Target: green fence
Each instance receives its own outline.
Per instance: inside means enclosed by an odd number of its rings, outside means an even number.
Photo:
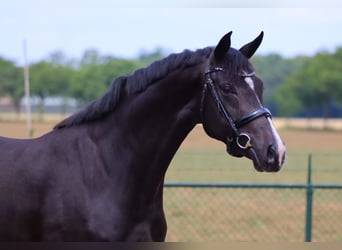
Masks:
[[[342,241],[342,185],[338,184],[329,185],[325,184],[313,184],[311,180],[311,154],[308,161],[307,184],[266,184],[258,183],[254,184],[228,183],[181,183],[169,182],[165,183],[164,196],[164,207],[168,224],[167,241],[288,241],[292,242],[307,241]]]

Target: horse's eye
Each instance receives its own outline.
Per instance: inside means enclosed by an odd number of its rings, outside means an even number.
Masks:
[[[236,90],[234,86],[232,85],[234,84],[228,83],[224,83],[226,84],[222,84],[220,87],[224,95],[225,94],[236,94]]]

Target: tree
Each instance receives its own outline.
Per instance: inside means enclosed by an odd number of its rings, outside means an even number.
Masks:
[[[23,70],[22,68],[15,66],[14,62],[5,59],[0,57],[0,96],[9,96],[11,99],[15,108],[16,112],[19,113],[20,111],[20,101],[24,94],[24,89]]]
[[[309,60],[301,69],[286,80],[277,93],[279,105],[286,108],[282,110],[283,114],[293,114],[299,111],[305,111],[309,117],[315,108],[320,108],[322,111],[324,119],[329,117],[331,104],[333,100],[342,102],[342,50],[338,49],[335,54],[331,54],[324,52],[319,53]]]
[[[83,56],[80,62],[80,68],[75,74],[72,80],[71,87],[71,94],[81,105],[92,100],[99,98],[107,89],[114,79],[118,77],[129,73],[135,70],[142,65],[138,62],[133,60],[129,60],[119,59],[114,57],[108,56],[101,56],[97,51],[93,50],[87,50]]]
[[[268,54],[270,55],[263,56],[257,55],[252,58],[252,62],[255,68],[256,74],[263,80],[264,84],[264,102],[265,106],[270,107],[275,114],[278,112],[279,106],[275,96],[275,93],[277,90],[286,79],[300,69],[308,59],[304,57],[297,57],[292,59],[288,59],[284,58],[278,54]]]
[[[74,66],[75,62],[75,61],[71,59],[61,51],[58,50],[51,53],[46,57],[44,61],[48,62],[50,64],[55,67],[64,67],[71,68]]]
[[[143,65],[147,65],[150,64],[155,61],[158,60],[162,59],[167,53],[161,48],[159,47],[155,49],[155,51],[150,52],[142,50],[139,55],[138,57],[138,61],[142,63]]]
[[[47,97],[67,96],[71,96],[70,91],[71,80],[74,73],[74,70],[71,68],[66,66],[56,65],[55,66],[45,61],[42,61],[31,65],[30,70],[30,75],[31,95],[39,98],[39,111],[42,115],[44,113],[44,109],[45,101]]]

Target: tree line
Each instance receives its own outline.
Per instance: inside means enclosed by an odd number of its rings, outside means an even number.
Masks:
[[[299,56],[292,58],[285,58],[278,54],[256,55],[251,59],[257,73],[264,83],[264,104],[271,109],[275,116],[330,117],[342,117],[341,107],[342,103],[342,48],[338,48],[333,52],[319,52],[312,56]],[[146,66],[152,62],[167,56],[163,49],[158,48],[151,52],[143,52],[134,59],[125,59],[101,54],[97,49],[89,49],[84,52],[80,59],[71,59],[62,52],[58,51],[52,53],[42,60],[31,64],[29,69],[30,75],[30,89],[31,95],[39,100],[39,112],[44,112],[45,103],[48,98],[57,97],[62,98],[61,111],[65,108],[70,100],[74,100],[80,106],[101,96],[116,77],[132,72],[137,69]],[[0,56],[0,97],[10,97],[15,108],[19,113],[22,99],[24,95],[24,72],[23,67],[10,60]]]

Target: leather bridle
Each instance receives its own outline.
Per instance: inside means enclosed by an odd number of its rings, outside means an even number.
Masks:
[[[234,145],[234,144],[243,150],[247,149],[252,147],[251,140],[250,136],[245,133],[240,133],[238,129],[246,125],[256,119],[263,116],[272,118],[271,112],[266,108],[262,107],[243,116],[235,122],[229,113],[225,108],[218,94],[213,82],[211,78],[211,73],[216,72],[222,72],[224,68],[218,67],[211,68],[208,62],[205,72],[205,79],[206,79],[203,90],[200,109],[201,117],[204,129],[208,134],[208,128],[204,113],[205,111],[205,101],[208,91],[213,99],[220,113],[231,129],[233,135],[227,137],[227,150],[230,154]],[[242,76],[249,77],[254,74],[248,74]]]

